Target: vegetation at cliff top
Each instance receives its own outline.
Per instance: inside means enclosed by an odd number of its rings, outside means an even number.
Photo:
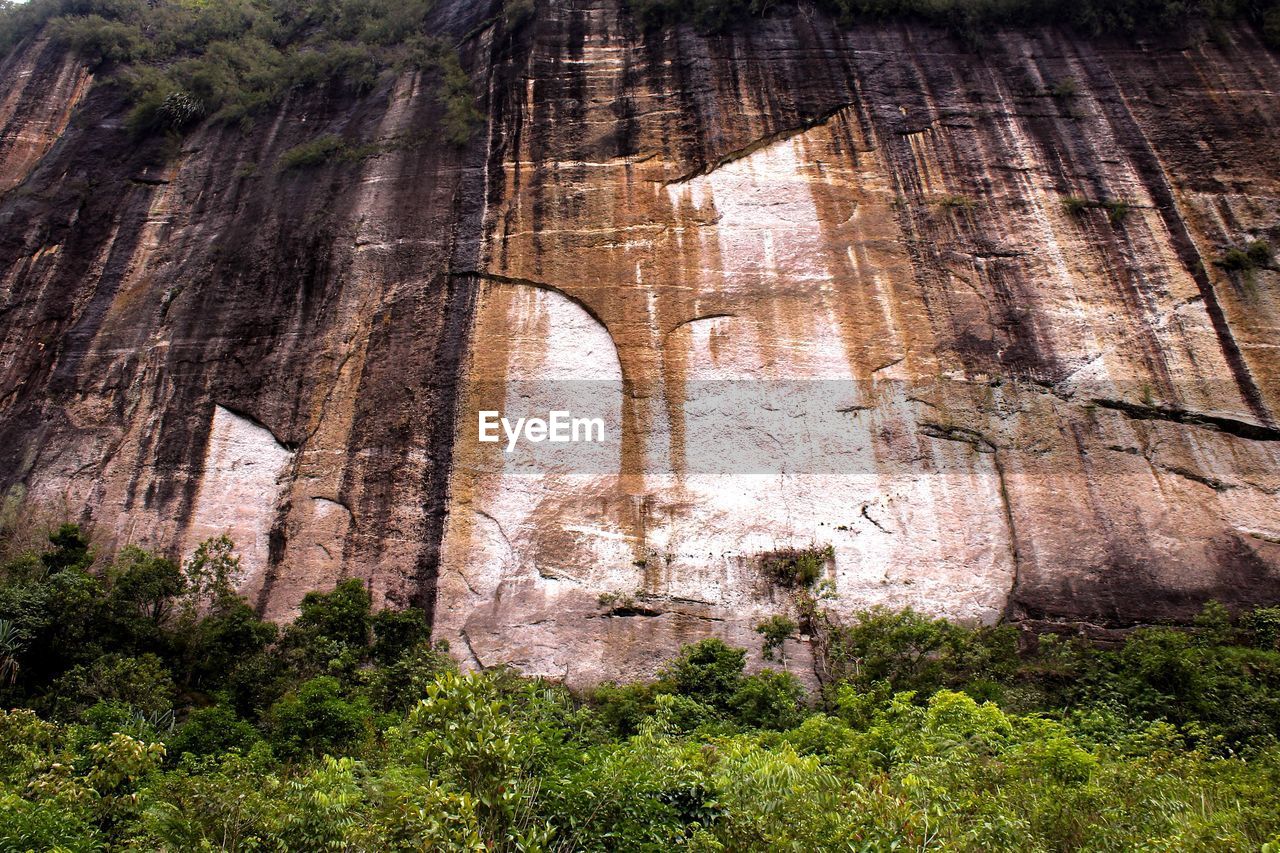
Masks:
[[[788,632],[808,630],[826,683],[811,695],[783,668],[744,674],[745,651],[711,638],[683,648],[650,683],[608,684],[581,695],[503,669],[462,675],[417,612],[372,611],[364,583],[352,579],[304,598],[298,618],[282,628],[262,621],[232,589],[239,562],[226,538],[208,541],[183,566],[133,547],[103,562],[79,527],[63,525],[40,548],[12,533],[0,545],[0,709],[0,785],[0,850],[669,850],[987,850],[1276,849],[1280,834],[1280,610],[1234,615],[1211,604],[1192,630],[1145,628],[1111,649],[1049,636],[1022,649],[1012,627],[969,629],[914,613],[873,610],[841,622],[805,591],[796,592],[797,618],[769,619],[760,632],[784,668]]]
[[[462,70],[454,48],[425,31],[426,17],[435,0],[328,0],[302,3],[291,0],[35,0],[19,5],[0,3],[0,55],[43,29],[109,75],[134,105],[128,121],[137,133],[182,132],[204,120],[249,123],[261,109],[281,101],[292,91],[334,81],[358,92],[371,88],[385,69],[414,67],[437,73],[446,107],[446,134],[453,142],[466,141],[479,119],[470,82]]]

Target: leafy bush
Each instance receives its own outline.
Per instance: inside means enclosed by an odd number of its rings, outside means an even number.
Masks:
[[[267,725],[272,745],[282,757],[295,758],[305,755],[333,754],[342,751],[363,737],[371,724],[371,712],[360,700],[351,701],[342,696],[342,685],[333,677],[323,676],[307,681],[278,701],[268,712]]]
[[[1078,85],[1075,79],[1071,77],[1067,77],[1062,80],[1057,82],[1050,90],[1051,95],[1055,98],[1062,99],[1074,98],[1078,91]]]
[[[135,28],[118,21],[110,21],[96,14],[80,17],[63,17],[53,19],[50,23],[50,33],[53,38],[62,42],[81,56],[92,66],[96,67],[108,62],[114,63],[125,62],[146,56],[146,43]]]
[[[389,665],[400,659],[406,654],[428,640],[430,635],[430,629],[422,612],[415,609],[400,611],[384,610],[375,615],[370,622],[375,639],[372,646],[371,653],[374,660],[383,665]]]
[[[933,202],[943,209],[950,210],[969,210],[977,207],[977,201],[967,196],[959,195],[945,195],[934,199]]]
[[[661,683],[675,693],[690,697],[718,709],[728,709],[730,702],[742,684],[745,652],[729,646],[717,638],[709,638],[684,648],[680,656],[670,663],[660,674]]]
[[[102,701],[114,701],[147,714],[172,710],[176,690],[172,677],[160,658],[153,654],[146,654],[136,658],[113,653],[98,658],[91,663],[74,666],[53,683],[53,704],[55,716],[71,717]]]
[[[193,711],[174,736],[166,744],[169,755],[176,759],[188,753],[198,756],[214,756],[231,751],[247,752],[261,737],[253,725],[239,718],[233,709],[223,704]]]
[[[798,624],[793,620],[785,616],[775,615],[757,624],[755,631],[763,636],[762,656],[767,660],[774,660],[776,656],[781,655],[785,641],[798,630]]]
[[[445,673],[456,671],[456,665],[444,650],[424,641],[400,653],[395,659],[381,658],[376,642],[373,651],[374,661],[381,661],[382,665],[364,674],[366,689],[374,705],[381,710],[404,712],[424,697],[427,688]],[[388,654],[385,649],[380,654]]]
[[[749,727],[766,729],[787,730],[800,724],[804,716],[802,703],[803,689],[797,680],[789,673],[766,669],[756,674],[745,677],[729,701],[729,707],[738,722]]]
[[[1107,211],[1108,219],[1113,226],[1119,226],[1127,217],[1130,210],[1130,204],[1123,200],[1109,199],[1102,202],[1103,208]]]
[[[1243,248],[1235,247],[1229,248],[1218,261],[1218,265],[1230,271],[1237,271],[1249,273],[1256,269],[1269,266],[1272,260],[1273,254],[1270,244],[1265,240],[1257,240],[1249,243]]]
[[[68,569],[75,570],[85,570],[93,563],[93,557],[88,539],[77,525],[67,523],[62,525],[48,537],[53,548],[41,555],[40,560],[47,571],[52,574]]]
[[[930,618],[909,609],[897,612],[875,608],[855,614],[849,624],[830,624],[826,630],[828,665],[835,680],[865,688],[883,682],[896,691],[930,692],[939,688],[1006,676],[1016,668],[1018,660],[1016,642],[1011,628],[985,628],[969,631],[945,620]]]
[[[637,683],[621,685],[614,683],[605,683],[596,687],[590,694],[591,703],[610,731],[619,736],[625,737],[637,734],[643,721],[656,710],[657,685],[647,683]]]

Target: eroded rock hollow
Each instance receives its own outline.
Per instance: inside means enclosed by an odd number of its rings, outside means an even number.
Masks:
[[[267,615],[287,617],[307,590],[365,577],[378,602],[425,608],[462,658],[580,682],[648,674],[680,644],[712,633],[756,650],[755,623],[791,605],[768,568],[772,554],[813,551],[837,611],[886,603],[962,619],[1121,625],[1191,617],[1209,597],[1237,606],[1280,602],[1280,275],[1273,263],[1242,271],[1220,262],[1233,247],[1280,238],[1280,59],[1245,26],[1222,35],[1114,42],[1046,30],[995,33],[977,54],[942,31],[903,23],[843,28],[805,6],[710,37],[686,27],[644,33],[615,0],[551,4],[515,33],[485,6],[440,2],[434,26],[457,39],[486,121],[465,147],[438,137],[443,106],[428,74],[389,75],[368,95],[302,90],[246,131],[206,123],[171,153],[129,137],[119,94],[45,39],[30,40],[2,62],[0,109],[0,482],[10,498],[64,508],[113,541],[188,550],[207,536],[230,531],[243,557],[242,589]],[[477,441],[478,410],[543,411],[568,406],[602,418],[607,441],[519,450]],[[381,146],[375,155],[299,171],[276,168],[280,153],[325,133]]]

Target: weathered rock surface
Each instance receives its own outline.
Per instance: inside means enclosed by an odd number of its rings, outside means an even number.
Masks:
[[[56,81],[2,101],[0,210],[0,485],[81,514],[118,542],[182,545],[230,529],[245,555],[244,589],[272,616],[288,615],[305,591],[350,575],[367,578],[379,601],[426,607],[463,658],[581,681],[648,674],[681,643],[714,633],[755,650],[753,624],[790,604],[760,566],[776,550],[832,547],[825,569],[838,609],[903,604],[958,618],[1127,624],[1189,617],[1210,596],[1238,606],[1280,601],[1279,272],[1273,267],[1231,272],[1214,261],[1258,237],[1280,245],[1280,60],[1244,28],[1219,41],[1097,42],[1053,31],[996,33],[980,56],[935,29],[887,25],[844,30],[806,8],[719,37],[639,31],[613,0],[580,0],[542,10],[530,27],[508,34],[471,3],[440,3],[438,26],[458,35],[489,120],[463,151],[434,136],[441,111],[430,76],[402,75],[360,99],[335,89],[297,96],[247,134],[205,127],[166,165],[125,135],[119,98],[39,41],[4,61],[9,78]],[[553,407],[603,419],[608,441],[505,449],[476,439],[478,409],[543,415]],[[378,157],[301,173],[275,169],[280,152],[325,132],[389,143]],[[1069,211],[1068,195],[1096,204]]]

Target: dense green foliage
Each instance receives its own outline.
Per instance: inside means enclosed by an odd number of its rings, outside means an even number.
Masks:
[[[1255,849],[1280,840],[1280,609],[1235,616],[1212,604],[1190,630],[1144,629],[1110,649],[1048,636],[1022,649],[1012,627],[971,629],[912,613],[872,610],[838,621],[806,589],[795,592],[799,621],[783,615],[761,624],[762,643],[776,653],[803,622],[827,676],[822,691],[809,696],[787,671],[744,672],[745,652],[710,638],[686,647],[648,683],[605,685],[584,696],[503,670],[461,675],[418,612],[372,611],[365,586],[354,579],[304,598],[297,618],[282,630],[262,622],[232,588],[239,564],[227,539],[207,541],[184,566],[132,547],[104,565],[78,527],[67,525],[35,552],[0,543],[0,700],[0,779],[0,850],[136,848],[255,850],[881,850]]]
[[[279,102],[294,90],[333,81],[358,92],[371,88],[384,69],[413,67],[432,70],[438,77],[446,110],[445,135],[455,143],[465,142],[478,122],[472,89],[453,49],[426,32],[426,17],[435,0],[326,0],[320,3],[291,0],[35,0],[21,5],[0,5],[0,53],[43,28],[121,86],[134,106],[128,121],[138,133],[181,132],[205,120],[248,123],[262,108]]]

